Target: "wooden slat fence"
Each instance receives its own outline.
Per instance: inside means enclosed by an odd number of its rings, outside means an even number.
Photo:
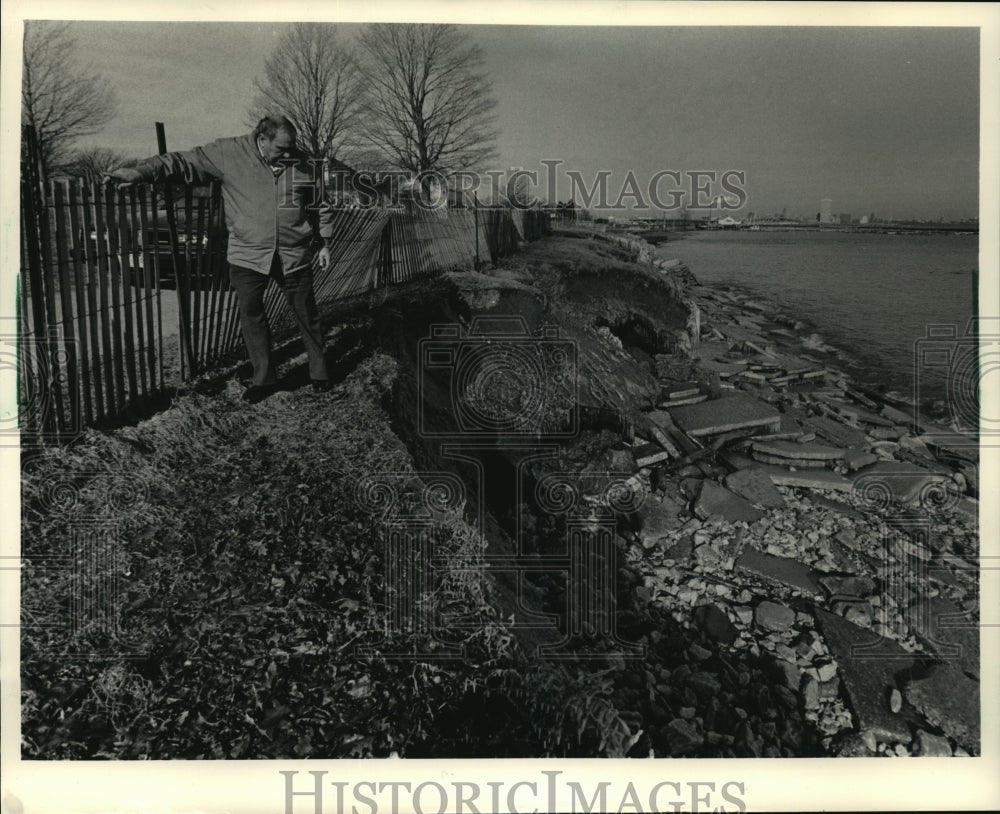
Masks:
[[[229,285],[223,207],[218,183],[199,188],[147,184],[122,189],[76,179],[41,181],[30,160],[21,171],[21,266],[17,341],[20,370],[18,399],[22,441],[60,440],[75,437],[81,429],[126,415],[187,380],[236,359],[242,348],[236,297]],[[314,287],[319,305],[374,289],[448,271],[476,268],[484,260],[496,260],[516,250],[518,241],[538,238],[547,228],[547,213],[496,208],[428,210],[415,205],[338,210],[334,220],[333,262],[329,271],[315,273]],[[278,287],[269,285],[264,303],[276,338],[295,332]]]

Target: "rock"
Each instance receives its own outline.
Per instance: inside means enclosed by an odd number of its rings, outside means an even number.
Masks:
[[[811,676],[805,675],[802,681],[801,689],[804,709],[809,710],[817,710],[820,704],[819,687],[819,682]]]
[[[879,745],[874,733],[867,729],[862,735],[865,746],[873,753],[879,750]],[[884,752],[884,744],[882,750]]]
[[[980,748],[980,685],[950,664],[940,664],[932,667],[925,678],[913,680],[905,688],[905,699],[922,713],[930,723],[939,728],[977,755]]]
[[[875,753],[875,747],[869,745],[864,736],[858,733],[850,732],[843,735],[839,740],[834,748],[835,754],[839,757],[869,757]]]
[[[719,567],[724,559],[724,555],[711,543],[706,543],[697,547],[694,551],[694,558],[697,564],[702,567],[708,569],[715,569]]]
[[[837,673],[837,665],[831,662],[830,662],[817,666],[817,675],[820,683],[826,683],[834,679]]]
[[[917,731],[916,740],[916,747],[914,754],[918,756],[931,757],[952,757],[952,750],[947,738],[929,733],[922,729]]]
[[[609,466],[612,471],[617,472],[621,472],[632,473],[636,471],[636,462],[630,450],[622,448],[615,448],[610,450],[608,454]]]
[[[870,577],[854,575],[849,576],[831,575],[826,575],[819,578],[819,582],[831,597],[836,595],[861,598],[867,597],[875,593],[876,585]]]
[[[895,688],[893,688],[890,693],[889,698],[889,704],[890,710],[894,713],[900,713],[902,706],[902,696],[899,690]]]
[[[798,691],[802,678],[802,674],[796,665],[782,659],[779,659],[775,662],[783,680],[784,686],[791,690]]]
[[[830,605],[832,612],[843,617],[848,621],[861,627],[868,628],[872,626],[874,611],[869,603],[861,599],[847,597],[849,598],[833,598]]]
[[[909,752],[905,745],[900,743],[895,745],[894,752],[897,757],[905,757],[909,756]]]
[[[795,620],[795,613],[785,605],[765,600],[756,607],[754,617],[758,626],[771,631],[784,631],[791,628]]]
[[[705,634],[710,639],[724,645],[732,645],[738,635],[737,629],[724,611],[715,604],[707,604],[696,607],[692,614],[693,619],[698,626]]]
[[[913,658],[894,641],[876,638],[871,632],[825,610],[816,608],[816,621],[831,654],[839,664],[838,672],[842,687],[855,715],[859,732],[870,731],[877,739],[887,742],[909,742],[911,738],[909,727],[903,717],[886,708],[884,700],[900,674],[909,675],[913,668]]]
[[[746,500],[714,481],[704,480],[694,506],[694,514],[704,520],[715,517],[720,517],[730,522],[754,522],[762,516],[761,512],[755,508]]]
[[[777,430],[782,415],[772,407],[752,396],[742,393],[736,394],[698,404],[674,408],[670,411],[670,415],[679,427],[693,437],[708,436],[746,427],[762,426]]]
[[[669,722],[662,732],[672,756],[677,756],[691,751],[703,745],[704,739],[697,729],[694,724],[682,718],[675,718]]]
[[[819,593],[819,588],[811,577],[809,568],[798,561],[761,552],[748,546],[743,551],[734,566],[739,570],[798,589],[804,593],[814,595]]]
[[[712,651],[702,647],[696,643],[692,643],[688,648],[687,652],[693,661],[698,662],[702,662],[712,657]]]
[[[774,507],[786,507],[786,500],[775,487],[767,473],[758,467],[752,467],[737,470],[726,477],[724,482],[726,487],[747,500],[751,503],[769,508]]]
[[[688,684],[695,692],[699,698],[708,699],[715,697],[721,690],[721,685],[717,677],[712,673],[704,671],[697,671],[692,674],[688,680]]]
[[[693,544],[691,536],[685,536],[668,548],[664,553],[664,557],[679,562],[686,562],[691,556],[693,549]]]

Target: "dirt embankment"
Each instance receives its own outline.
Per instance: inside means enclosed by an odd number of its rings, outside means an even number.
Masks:
[[[974,551],[975,537],[952,503],[940,502],[929,522],[951,528],[947,550],[927,548],[927,562],[951,556],[948,585],[923,580],[882,617],[897,556],[880,544],[886,512],[801,473],[817,437],[807,421],[853,431],[820,466],[832,478],[851,460],[870,467],[870,439],[885,460],[903,458],[903,430],[891,441],[872,438],[857,413],[845,423],[812,406],[837,378],[819,362],[796,366],[783,348],[759,347],[770,363],[750,364],[764,331],[786,327],[721,293],[692,288],[683,268],[637,264],[635,247],[561,235],[532,245],[494,270],[456,274],[378,292],[329,314],[331,359],[340,383],[332,395],[302,389],[304,356],[285,363],[289,388],[252,407],[241,402],[235,381],[184,396],[154,419],[32,458],[23,475],[24,632],[24,754],[31,757],[580,756],[736,756],[975,751],[978,738],[966,710],[946,709],[934,693],[943,660],[904,612],[933,588],[942,601],[968,604],[977,593],[960,566]],[[700,434],[670,415],[738,394],[745,398],[734,426]],[[848,674],[843,652],[859,644],[857,630],[895,648],[880,671]],[[975,684],[977,662],[949,668]]]

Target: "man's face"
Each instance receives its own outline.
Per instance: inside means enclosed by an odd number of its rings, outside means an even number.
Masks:
[[[264,159],[273,166],[277,166],[281,159],[290,158],[290,151],[295,148],[295,135],[283,130],[278,130],[272,140],[262,135],[258,137],[258,144]]]

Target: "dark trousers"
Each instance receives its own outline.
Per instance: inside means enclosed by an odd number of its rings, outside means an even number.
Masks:
[[[253,369],[252,385],[269,385],[277,382],[271,359],[270,331],[264,308],[264,293],[269,279],[273,278],[282,290],[290,310],[297,324],[308,355],[310,376],[313,380],[327,380],[328,374],[324,354],[324,341],[313,289],[312,269],[308,266],[288,275],[284,274],[277,252],[273,258],[270,273],[266,275],[252,269],[230,264],[230,280],[238,299],[242,333]]]

